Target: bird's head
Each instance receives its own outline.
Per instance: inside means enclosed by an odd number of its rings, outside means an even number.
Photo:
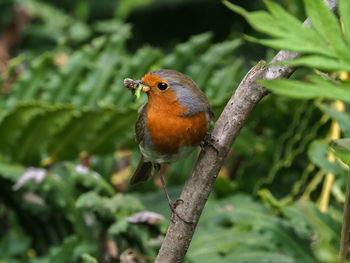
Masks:
[[[134,82],[142,85],[142,91],[146,92],[148,96],[148,102],[154,107],[156,107],[160,110],[164,109],[168,111],[171,108],[175,109],[175,103],[177,106],[176,114],[181,114],[190,115],[195,114],[198,112],[211,112],[210,106],[205,94],[201,91],[193,80],[186,75],[176,71],[167,69],[161,69],[146,74],[142,79]]]

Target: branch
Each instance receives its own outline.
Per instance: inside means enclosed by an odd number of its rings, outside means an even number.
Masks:
[[[29,24],[31,17],[27,10],[23,7],[19,5],[16,5],[13,12],[13,18],[4,30],[4,31],[0,33],[0,73],[6,72],[8,67],[7,63],[10,58],[10,49],[14,46],[18,44],[22,35],[22,33],[27,24]]]
[[[187,224],[177,218],[170,225],[155,262],[158,263],[179,263],[183,261],[203,209],[208,198],[212,190],[213,185],[228,153],[238,134],[242,128],[252,111],[262,98],[268,94],[268,90],[257,83],[258,79],[266,79],[287,78],[293,73],[295,69],[288,67],[277,66],[265,67],[265,62],[261,61],[249,71],[243,79],[227,104],[215,125],[210,138],[199,155],[196,165],[190,177],[187,181],[179,198],[185,202],[177,207],[177,212],[194,222],[193,224]],[[283,61],[297,58],[300,54],[294,52],[280,51],[272,60],[271,62]],[[337,4],[337,0],[326,0],[327,5],[334,11]]]

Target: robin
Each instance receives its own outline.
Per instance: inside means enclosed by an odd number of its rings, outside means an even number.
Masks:
[[[183,220],[175,211],[176,207],[180,200],[175,203],[171,201],[162,176],[160,166],[166,164],[182,159],[191,153],[202,141],[206,135],[211,121],[214,116],[213,112],[205,95],[198,87],[194,81],[187,76],[177,71],[165,69],[149,72],[140,80],[124,79],[124,85],[133,91],[139,88],[148,95],[148,103],[142,106],[139,110],[139,116],[135,126],[136,137],[141,153],[141,157],[130,181],[131,185],[148,180],[152,175],[152,169],[155,168],[159,175],[171,209],[173,213]]]

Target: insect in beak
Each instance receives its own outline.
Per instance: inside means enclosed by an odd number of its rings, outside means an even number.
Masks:
[[[128,78],[124,80],[124,86],[130,90],[135,91],[139,89],[144,92],[148,92],[151,88],[148,86],[144,84],[143,84],[141,80],[133,80]]]
[[[132,91],[132,93],[136,95],[137,99],[139,99],[140,95],[141,90],[142,91],[146,93],[151,89],[150,87],[144,84],[143,84],[141,80],[133,80],[129,78],[125,79],[124,80],[124,86],[128,89]]]
[[[141,91],[145,92],[145,93],[149,91],[151,88],[148,86],[144,84],[143,84],[141,80],[135,80],[135,82],[134,80],[135,84],[137,84],[139,89],[141,89]]]

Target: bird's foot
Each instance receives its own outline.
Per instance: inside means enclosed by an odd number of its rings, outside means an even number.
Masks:
[[[205,145],[210,145],[217,153],[218,154],[219,152],[218,147],[216,145],[215,140],[211,134],[212,133],[208,133],[205,137],[201,142],[200,144],[201,150],[205,150]]]
[[[173,202],[174,208],[175,210],[177,206],[184,203],[185,202],[181,199],[177,199],[175,202],[174,204]]]
[[[179,219],[188,224],[193,224],[193,222],[185,219],[181,216],[180,216],[176,210],[177,206],[184,203],[185,202],[181,199],[177,199],[175,203],[171,200],[170,196],[166,187],[163,177],[161,173],[160,165],[158,164],[154,166],[157,171],[158,169],[159,176],[168,201],[169,206],[172,212],[170,220],[174,223],[175,223],[174,216],[177,216]]]
[[[193,224],[193,221],[192,221],[185,219],[180,215],[179,214],[176,210],[177,206],[184,203],[185,202],[181,199],[177,199],[175,202],[175,203],[171,201],[170,203],[169,201],[169,205],[172,212],[171,219],[172,222],[175,223],[174,217],[176,216],[182,221],[187,224]]]

